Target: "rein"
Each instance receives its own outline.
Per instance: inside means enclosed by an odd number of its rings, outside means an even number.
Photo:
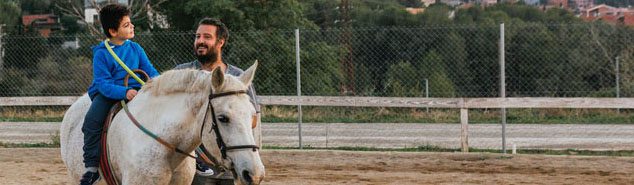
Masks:
[[[230,150],[242,149],[249,148],[255,152],[259,147],[255,145],[246,145],[228,146],[224,141],[218,127],[216,116],[212,103],[211,104],[212,99],[226,96],[242,94],[246,94],[248,92],[245,90],[240,90],[236,91],[232,91],[215,94],[212,92],[209,96],[208,101],[208,105],[201,126],[201,130],[200,135],[202,138],[203,129],[207,119],[207,114],[211,109],[212,119],[212,126],[209,132],[214,131],[216,135],[216,142],[221,152],[223,160],[227,158],[226,152]],[[142,131],[147,135],[151,137],[161,144],[174,151],[178,153],[195,159],[196,157],[178,148],[172,144],[164,140],[141,125],[134,117],[129,110],[127,106],[123,100],[122,102],[122,106],[127,115],[137,128],[138,128]],[[222,166],[219,160],[214,157],[210,153],[201,141],[201,146],[196,149],[200,155],[202,161],[208,165],[212,166],[216,166],[226,170],[225,166]],[[124,84],[126,86],[129,79],[129,75],[125,75]],[[139,71],[135,70],[134,72],[140,72],[147,76],[143,71]]]

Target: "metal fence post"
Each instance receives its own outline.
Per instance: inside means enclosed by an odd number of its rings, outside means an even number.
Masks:
[[[423,79],[425,80],[425,97],[428,98],[429,98],[429,83],[427,78]],[[429,107],[426,107],[426,112],[429,113]]]
[[[616,67],[615,65],[616,70],[615,68],[616,73],[615,77],[616,91],[616,98],[620,98],[620,64],[619,57],[618,55],[615,59]],[[620,108],[617,108],[617,113],[620,113]]]
[[[504,23],[500,23],[500,38],[499,49],[500,71],[500,95],[501,99],[506,97],[505,86],[505,46],[504,27]],[[502,149],[504,154],[506,154],[506,108],[502,108],[501,110],[502,128]]]
[[[302,120],[301,91],[301,83],[300,62],[300,56],[299,29],[295,29],[295,42],[296,48],[295,46],[296,52],[296,73],[297,79],[296,83],[297,89],[298,107],[298,128],[299,148],[303,150],[302,139]]]
[[[5,24],[0,24],[0,72],[2,72],[4,68],[4,60],[3,62],[4,56],[4,51],[2,45],[3,47],[2,39],[4,35],[3,30],[3,26],[4,28]],[[0,80],[3,79],[3,75],[1,75],[5,72],[1,73],[0,74]]]

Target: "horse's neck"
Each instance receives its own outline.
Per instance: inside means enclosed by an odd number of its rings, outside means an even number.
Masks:
[[[205,100],[200,98],[193,98],[189,95],[183,93],[164,96],[153,96],[148,93],[140,93],[129,106],[130,110],[141,124],[149,130],[169,143],[184,151],[191,151],[200,144],[200,125],[204,116]],[[153,139],[149,140],[145,139],[137,142],[151,142],[148,144],[159,144]],[[144,145],[136,143],[132,145]]]

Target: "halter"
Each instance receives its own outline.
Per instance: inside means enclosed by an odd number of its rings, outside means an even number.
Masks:
[[[255,145],[242,145],[228,146],[224,141],[221,134],[218,126],[217,119],[214,108],[211,101],[215,98],[232,95],[245,94],[247,93],[246,90],[239,90],[237,91],[232,91],[215,94],[211,93],[208,99],[209,100],[206,112],[209,112],[211,109],[212,119],[212,129],[208,132],[214,131],[216,136],[216,142],[221,152],[222,158],[226,159],[227,155],[226,152],[231,150],[244,149],[252,149],[254,153],[260,148]],[[212,156],[205,147],[204,142],[201,143],[202,151],[206,156]],[[205,123],[207,119],[207,115],[206,113],[201,126],[201,138],[202,136],[203,128]],[[212,161],[218,165],[217,160]]]

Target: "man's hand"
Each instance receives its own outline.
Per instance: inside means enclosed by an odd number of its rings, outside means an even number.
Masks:
[[[129,89],[126,93],[126,97],[128,101],[129,99],[129,101],[133,99],[137,94],[137,90],[133,89]]]

